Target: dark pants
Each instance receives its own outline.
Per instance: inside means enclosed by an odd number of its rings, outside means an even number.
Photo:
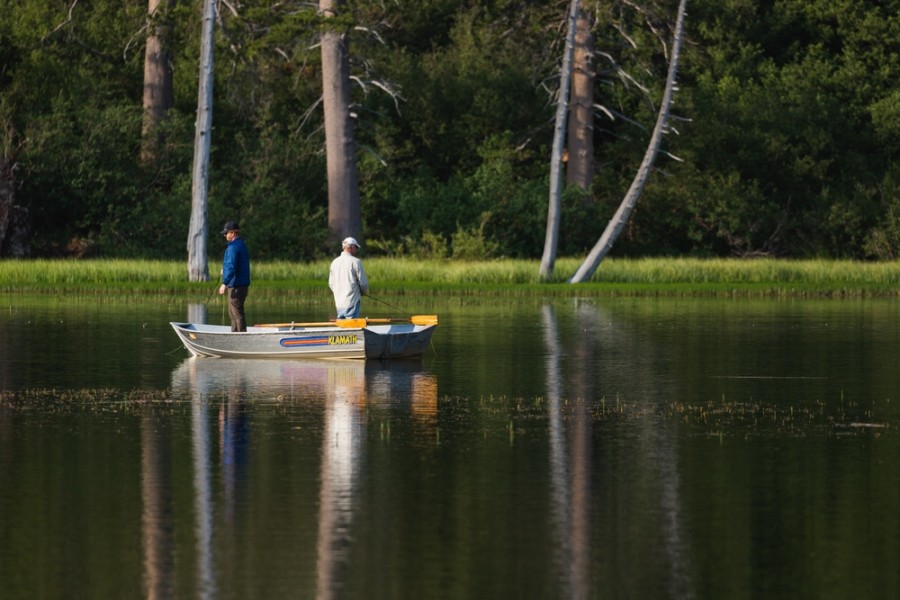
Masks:
[[[235,332],[246,331],[246,321],[244,309],[244,303],[248,293],[248,286],[229,288],[229,314],[231,322],[231,331]]]

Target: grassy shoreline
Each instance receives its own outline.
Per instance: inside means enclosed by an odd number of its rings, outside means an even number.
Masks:
[[[589,283],[572,285],[565,282],[580,264],[580,259],[558,259],[553,283],[540,282],[538,260],[450,261],[376,257],[364,261],[375,294],[462,296],[623,296],[822,297],[883,297],[900,295],[900,262],[868,262],[817,260],[652,258],[640,259],[606,259]],[[0,293],[69,294],[123,296],[157,296],[210,295],[214,290],[221,263],[209,262],[211,277],[209,282],[188,282],[185,262],[111,259],[83,260],[0,260]],[[252,266],[254,297],[318,294],[328,297],[327,278],[329,262],[254,261]]]

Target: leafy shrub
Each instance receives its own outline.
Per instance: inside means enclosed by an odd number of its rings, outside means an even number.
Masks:
[[[452,258],[464,260],[478,260],[496,257],[501,249],[500,243],[485,238],[484,232],[485,226],[491,216],[491,212],[485,212],[482,216],[480,226],[466,229],[460,226],[451,238]]]

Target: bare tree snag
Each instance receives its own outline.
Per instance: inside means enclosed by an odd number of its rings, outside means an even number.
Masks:
[[[16,143],[18,136],[15,129],[9,121],[0,125],[0,174],[0,257],[23,258],[28,257],[31,252],[31,229],[28,206],[19,205],[16,194],[16,180],[15,173],[17,169],[16,154],[18,149]]]
[[[661,144],[662,138],[666,130],[676,84],[677,69],[682,45],[685,9],[687,0],[681,0],[678,9],[673,45],[665,88],[656,123],[646,153],[628,192],[600,238],[589,254],[569,281],[571,283],[581,283],[589,280],[624,228],[632,211],[635,207],[652,169]]]
[[[594,70],[593,23],[593,14],[583,6],[580,6],[577,14],[571,81],[571,96],[568,121],[566,176],[568,185],[576,186],[587,192],[591,188],[594,172],[594,135],[593,114],[595,74]]]
[[[208,226],[207,218],[208,204],[208,180],[209,158],[211,143],[213,91],[213,39],[217,0],[204,0],[204,12],[202,22],[197,118],[195,134],[192,182],[192,205],[187,244],[189,281],[209,281],[207,248]]]
[[[568,17],[568,27],[563,60],[560,72],[560,79],[551,159],[550,182],[547,225],[544,250],[540,267],[540,278],[545,281],[552,278],[558,244],[559,226],[561,215],[562,175],[562,159],[565,141],[566,121],[569,97],[569,86],[579,0],[571,0]]]
[[[153,161],[161,141],[157,130],[166,113],[174,104],[170,42],[171,26],[169,11],[175,6],[176,0],[148,0],[148,29],[146,42],[144,68],[143,111],[141,161],[145,163]]]
[[[355,143],[350,109],[351,99],[350,87],[348,37],[346,33],[326,28],[321,39],[324,123],[325,127],[328,195],[328,239],[334,246],[346,236],[353,236],[359,240],[363,239]],[[326,20],[334,17],[343,3],[339,0],[319,0],[320,15]]]

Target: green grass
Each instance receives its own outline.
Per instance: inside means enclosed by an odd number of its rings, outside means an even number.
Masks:
[[[541,283],[537,260],[452,261],[382,258],[365,258],[364,262],[374,293],[464,295],[540,296],[667,295],[752,296],[892,296],[900,293],[900,262],[866,262],[817,260],[649,258],[645,259],[605,259],[590,283],[572,285],[565,282],[580,265],[580,259],[568,258],[557,260],[554,282]],[[209,282],[188,282],[186,263],[170,261],[112,260],[0,260],[0,291],[8,293],[67,293],[121,295],[212,294],[222,264],[211,261]],[[297,263],[285,261],[257,262],[252,263],[254,296],[327,294],[328,261]]]

